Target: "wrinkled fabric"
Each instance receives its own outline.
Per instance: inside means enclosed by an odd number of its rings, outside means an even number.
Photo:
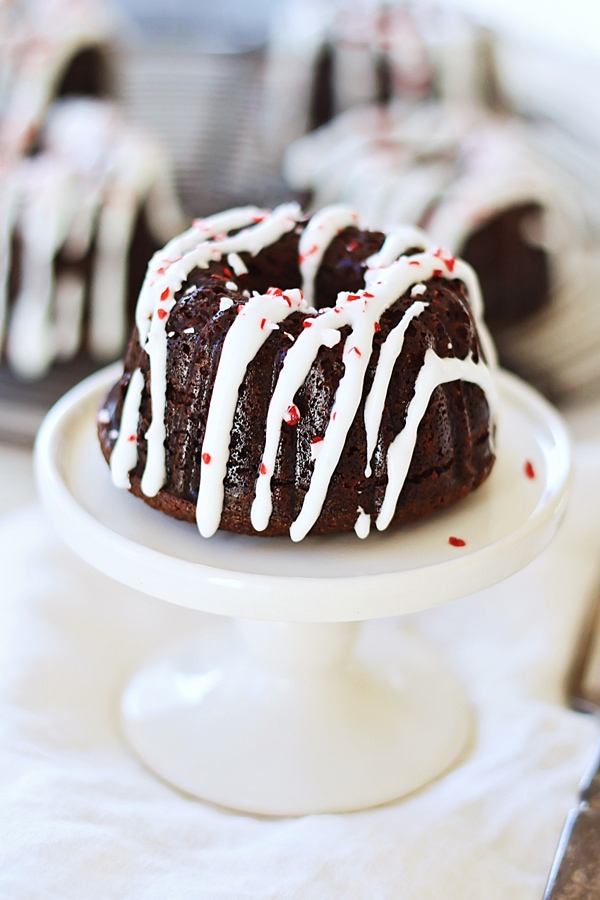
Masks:
[[[540,900],[567,810],[576,804],[578,783],[589,761],[598,735],[597,721],[566,708],[562,686],[595,578],[600,576],[600,443],[578,445],[576,481],[567,516],[553,544],[524,570],[492,588],[447,605],[395,621],[392,627],[415,630],[428,640],[460,678],[474,708],[476,725],[473,741],[452,771],[406,798],[383,807],[351,814],[274,819],[240,815],[188,798],[154,777],[129,749],[119,727],[119,697],[124,684],[146,658],[194,629],[208,633],[224,622],[138,594],[95,572],[65,548],[39,506],[23,507],[0,518],[0,897],[5,898],[87,898],[218,898],[388,900]]]

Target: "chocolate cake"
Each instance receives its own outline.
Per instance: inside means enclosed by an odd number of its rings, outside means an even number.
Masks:
[[[201,220],[152,258],[138,303],[135,328],[126,353],[123,375],[111,389],[99,414],[99,438],[115,482],[174,518],[196,521],[204,538],[220,528],[246,534],[289,535],[295,542],[310,534],[352,531],[365,538],[373,521],[379,529],[425,516],[464,497],[485,479],[493,466],[494,352],[481,321],[481,302],[476,275],[466,263],[431,245],[423,231],[405,227],[386,234],[362,229],[357,214],[345,206],[332,206],[307,219],[296,204],[285,204],[271,212],[247,206]]]

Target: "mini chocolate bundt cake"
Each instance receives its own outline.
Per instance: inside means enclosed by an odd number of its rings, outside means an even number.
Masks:
[[[138,304],[135,329],[126,352],[123,375],[109,393],[99,414],[99,437],[115,482],[172,517],[197,522],[201,534],[208,538],[219,528],[246,534],[289,535],[295,542],[310,534],[352,531],[365,538],[373,521],[379,530],[427,515],[464,497],[488,476],[494,461],[494,352],[482,323],[478,283],[471,267],[442,250],[430,248],[424,232],[403,227],[387,235],[360,229],[356,213],[344,206],[327,207],[307,221],[296,204],[285,204],[270,212],[251,207],[236,209],[202,220],[152,258]]]

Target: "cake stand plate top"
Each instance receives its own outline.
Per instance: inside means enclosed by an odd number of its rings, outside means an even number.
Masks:
[[[307,538],[296,545],[287,538],[248,537],[220,531],[204,540],[193,525],[175,521],[152,509],[128,493],[113,486],[96,437],[96,416],[105,394],[121,373],[118,364],[101,371],[72,390],[50,411],[40,431],[36,447],[36,473],[42,498],[65,542],[92,565],[121,582],[156,597],[196,609],[229,616],[286,621],[352,621],[413,612],[480,590],[515,572],[535,557],[551,541],[565,506],[571,466],[570,442],[559,414],[534,390],[508,373],[498,372],[499,408],[496,463],[490,477],[478,490],[456,505],[419,522],[360,539],[351,534]]]

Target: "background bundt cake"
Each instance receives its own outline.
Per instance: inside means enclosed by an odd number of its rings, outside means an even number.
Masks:
[[[433,239],[468,261],[477,272],[486,302],[485,314],[503,365],[532,382],[553,399],[564,399],[600,385],[600,320],[595,285],[600,274],[600,222],[590,186],[560,164],[558,152],[568,155],[568,146],[555,129],[471,106],[429,103],[416,107],[397,102],[384,107],[371,105],[347,111],[326,126],[293,143],[286,154],[285,171],[290,186],[311,197],[311,209],[333,202],[351,203],[366,220],[385,230],[408,221],[424,227]]]
[[[43,379],[55,363],[86,358],[98,364],[121,355],[132,323],[133,310],[150,254],[183,227],[182,213],[171,184],[171,167],[162,144],[145,129],[127,121],[114,99],[113,57],[119,29],[117,20],[106,4],[91,0],[20,0],[0,9],[0,45],[4,52],[0,88],[0,356],[11,373],[22,379]],[[10,378],[3,376],[3,387],[9,387]],[[82,377],[80,367],[72,380]]]
[[[127,350],[123,375],[110,392],[99,415],[99,439],[117,485],[129,488],[146,502],[177,518],[197,521],[201,534],[211,536],[219,527],[243,533],[289,534],[296,541],[307,535],[354,530],[365,538],[373,521],[379,529],[428,514],[463,497],[485,479],[493,465],[493,350],[481,321],[481,301],[476,277],[468,265],[431,246],[423,232],[407,227],[386,234],[361,230],[357,214],[343,205],[326,208],[307,221],[296,204],[285,204],[272,212],[246,207],[201,220],[153,257],[139,300],[134,333]]]

